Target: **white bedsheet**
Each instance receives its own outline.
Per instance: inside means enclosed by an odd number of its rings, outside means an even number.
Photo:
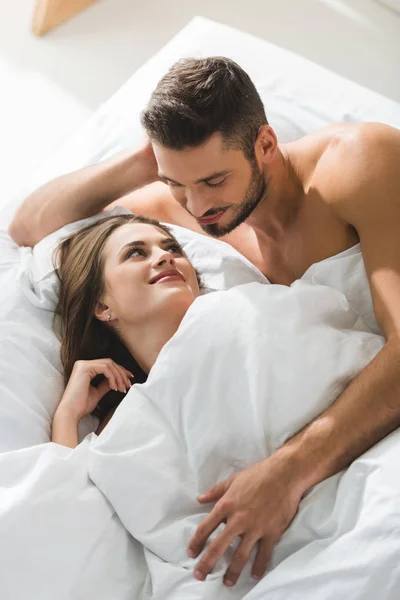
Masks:
[[[235,589],[226,589],[221,582],[231,553],[227,554],[205,583],[193,579],[194,560],[187,558],[186,546],[206,511],[196,500],[197,495],[216,482],[270,455],[292,435],[332,404],[352,379],[383,347],[383,337],[373,333],[340,291],[299,281],[290,288],[253,283],[205,296],[194,303],[174,338],[165,346],[146,383],[132,388],[101,437],[92,441],[89,474],[114,507],[128,531],[144,545],[151,574],[154,600],[240,599],[255,586],[247,568]],[[297,517],[275,549],[270,572],[254,589],[248,598],[308,598],[337,600],[345,587],[347,600],[397,600],[400,583],[400,481],[396,476],[400,456],[399,433],[355,462],[345,474],[340,474],[319,485],[304,499]]]

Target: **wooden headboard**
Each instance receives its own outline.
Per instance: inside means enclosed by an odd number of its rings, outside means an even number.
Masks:
[[[43,35],[63,22],[76,14],[91,4],[97,1],[95,0],[37,0],[33,17],[32,28],[33,33],[37,35]]]

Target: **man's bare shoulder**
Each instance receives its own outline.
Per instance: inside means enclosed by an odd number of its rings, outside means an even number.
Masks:
[[[380,150],[391,151],[399,150],[400,138],[400,130],[385,124],[374,122],[359,122],[355,123],[338,123],[327,126],[315,131],[295,142],[290,144],[297,154],[308,156],[310,159],[314,158],[315,174],[318,174],[318,168],[325,167],[330,163],[334,163],[345,158],[352,158],[352,163],[356,163],[356,159],[368,157],[370,153],[375,153],[376,149]]]
[[[388,152],[396,149],[399,150],[400,136],[400,130],[385,124],[374,122],[353,123],[339,124],[326,128],[326,132],[330,134],[326,148],[326,153],[320,158],[325,158],[335,160],[345,158],[353,158],[352,162],[356,163],[358,159],[369,158],[372,153],[376,154],[376,150],[384,150]]]
[[[310,186],[318,192],[323,200],[333,206],[343,216],[346,212],[346,206],[357,198],[361,199],[373,190],[382,192],[393,183],[398,181],[398,175],[400,160],[400,131],[385,124],[372,123],[363,123],[341,124],[320,132],[324,137],[320,153],[316,158],[315,164],[310,179]]]

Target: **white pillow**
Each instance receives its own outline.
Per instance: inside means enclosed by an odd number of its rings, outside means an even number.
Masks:
[[[60,397],[62,381],[58,347],[51,327],[52,315],[29,302],[17,283],[17,276],[22,260],[30,250],[17,248],[4,232],[0,232],[0,415],[0,451],[2,452],[44,442],[49,440],[52,411]]]
[[[53,252],[63,238],[80,228],[103,217],[105,213],[68,225],[44,239],[33,248],[18,248],[3,231],[0,237],[0,285],[1,289],[0,300],[0,452],[17,449],[49,441],[53,416],[63,392],[63,378],[60,357],[60,345],[52,326],[58,293],[58,279],[53,266]],[[228,289],[235,285],[257,281],[268,283],[266,278],[246,259],[228,244],[179,227],[170,227],[202,277],[207,291]],[[80,439],[96,428],[98,421],[89,415],[81,424]],[[106,214],[121,214],[130,212],[119,207]]]
[[[257,281],[269,283],[265,276],[247,259],[227,243],[210,238],[182,227],[166,224],[181,244],[189,259],[200,273],[205,288],[204,292],[229,289],[235,285]],[[53,258],[54,252],[61,240],[70,234],[91,223],[100,220],[106,215],[131,214],[129,210],[122,207],[116,207],[111,211],[106,211],[98,215],[68,225],[41,240],[34,248],[24,248],[21,252],[22,256],[17,274],[20,289],[32,304],[48,311],[54,311],[58,298],[58,279],[54,269]]]

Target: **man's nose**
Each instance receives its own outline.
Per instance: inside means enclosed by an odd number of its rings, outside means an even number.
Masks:
[[[189,212],[196,218],[202,217],[205,213],[213,207],[213,206],[207,199],[201,191],[193,190],[187,190],[186,195],[186,207]]]

